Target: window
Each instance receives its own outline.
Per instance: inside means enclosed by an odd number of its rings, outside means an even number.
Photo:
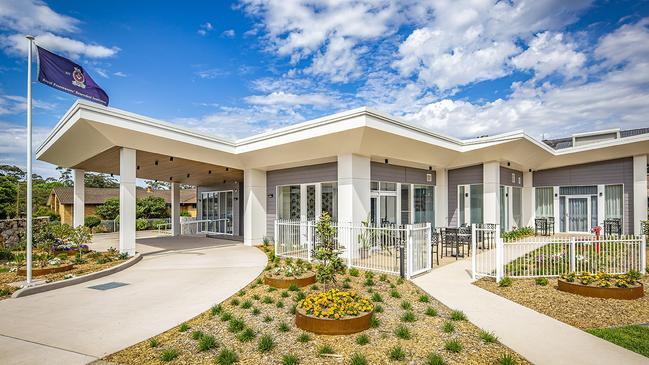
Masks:
[[[400,197],[401,201],[401,225],[410,224],[410,185],[406,184],[401,184],[401,193]]]
[[[300,220],[300,185],[293,185],[289,186],[278,186],[277,209],[277,213],[278,219]]]
[[[512,208],[512,214],[514,222],[512,223],[518,228],[522,227],[522,188],[516,187],[512,187],[512,191],[513,195],[512,200],[513,207]]]
[[[554,206],[553,187],[539,187],[535,189],[535,214],[537,218],[548,217],[554,217]]]
[[[605,185],[605,218],[617,218],[622,219],[623,215],[623,185]]]
[[[483,185],[470,185],[470,216],[471,218],[470,223],[483,224]]]
[[[322,212],[328,212],[334,222],[337,220],[337,183],[321,183],[321,206]]]
[[[418,185],[414,185],[414,223],[430,223],[434,227],[434,186]]]

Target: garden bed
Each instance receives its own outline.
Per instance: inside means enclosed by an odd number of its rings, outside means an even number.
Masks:
[[[264,276],[264,283],[270,286],[281,289],[285,289],[290,287],[294,285],[298,287],[302,287],[316,283],[316,274],[311,272],[303,275],[299,277],[280,277],[268,275],[268,274]]]
[[[124,364],[148,364],[163,363],[163,358],[177,364],[212,364],[230,356],[236,357],[240,364],[349,364],[354,357],[356,364],[414,363],[425,364],[428,357],[439,356],[448,364],[495,364],[502,356],[510,356],[518,364],[527,364],[528,362],[465,319],[461,312],[454,312],[424,293],[412,283],[393,276],[349,270],[343,275],[339,275],[337,285],[342,290],[355,292],[372,300],[374,314],[370,315],[370,328],[360,333],[336,336],[314,334],[297,328],[295,322],[298,302],[310,294],[321,292],[325,288],[319,283],[304,288],[276,289],[263,283],[264,274],[236,294],[210,310],[168,331],[109,356],[104,360]],[[276,264],[271,262],[266,271],[272,270]],[[299,362],[290,362],[293,357]]]
[[[72,270],[75,266],[72,264],[63,264],[63,265],[47,267],[39,268],[32,267],[32,276],[40,276],[44,275],[64,272]],[[22,267],[17,270],[17,274],[21,276],[26,276],[27,268]]]
[[[609,299],[632,300],[641,298],[644,294],[644,288],[641,283],[632,287],[603,287],[587,285],[584,285],[580,283],[572,282],[572,283],[562,279],[558,279],[558,284],[557,289],[565,292],[588,297]]]
[[[473,283],[477,286],[520,304],[573,326],[583,329],[629,325],[649,322],[649,297],[646,292],[649,281],[649,276],[645,275],[640,279],[645,293],[644,297],[634,300],[607,299],[587,297],[569,293],[558,290],[558,279],[548,279],[548,286],[537,285],[535,279],[513,279],[512,287],[499,287],[493,278],[484,278]]]

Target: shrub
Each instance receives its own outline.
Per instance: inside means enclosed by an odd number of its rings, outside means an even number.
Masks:
[[[245,329],[237,335],[237,339],[242,342],[248,342],[252,340],[256,337],[254,330],[248,327]]]
[[[273,321],[273,317],[272,317],[268,315],[266,315],[265,317],[264,315],[263,322],[268,323]]]
[[[348,282],[344,282],[342,287],[344,288],[342,289],[350,289],[351,287],[351,286]]]
[[[497,361],[498,365],[514,365],[517,363],[516,362],[513,357],[509,354],[503,354]]]
[[[360,334],[356,339],[356,343],[359,345],[365,345],[369,343],[369,336],[365,334]]]
[[[248,309],[252,307],[252,301],[248,300],[244,301],[241,305],[241,308],[244,309]]]
[[[319,288],[316,284],[314,284],[309,288],[313,291],[315,291],[319,290]]]
[[[383,307],[379,304],[376,304],[374,307],[374,312],[377,313],[383,313],[384,311]]]
[[[376,293],[373,293],[371,298],[373,302],[383,302],[383,298],[382,297],[378,292],[374,292]]]
[[[401,339],[407,340],[411,339],[411,334],[407,327],[406,327],[402,325],[398,327],[397,327],[394,332],[396,336],[397,337]]]
[[[436,309],[432,307],[428,306],[425,312],[425,314],[428,316],[434,317],[438,315],[438,313]]]
[[[137,218],[136,221],[136,230],[140,231],[142,230],[146,230],[149,226],[147,219],[143,218]]]
[[[298,291],[299,289],[299,288],[295,283],[291,283],[288,288],[289,291]]]
[[[230,365],[235,363],[238,362],[238,357],[237,353],[232,350],[225,348],[218,353],[216,360],[217,364],[222,365]]]
[[[232,332],[233,333],[237,333],[241,331],[245,328],[245,322],[241,319],[236,318],[232,318],[229,322],[228,327],[228,331]]]
[[[380,325],[380,321],[377,317],[376,315],[372,315],[371,319],[370,320],[370,324],[371,328],[378,328]]]
[[[206,351],[215,348],[217,345],[216,341],[214,337],[210,335],[204,335],[199,339],[198,346],[198,350],[202,352],[202,351]]]
[[[465,314],[461,311],[457,310],[453,310],[451,313],[450,318],[451,320],[456,321],[464,321],[467,319]]]
[[[84,225],[89,228],[91,229],[98,226],[101,222],[101,220],[99,217],[92,215],[90,216],[86,216],[84,219]]]
[[[544,277],[538,277],[540,278],[536,278],[535,281],[536,285],[545,286],[549,285],[548,284],[548,279]]]
[[[282,356],[282,365],[297,365],[299,362],[298,356],[292,353],[289,353]]]
[[[429,353],[426,359],[425,365],[444,365],[446,364],[442,357],[439,355],[435,353]]]
[[[509,277],[504,277],[498,282],[498,286],[501,287],[511,287],[511,286],[513,282],[511,278]]]
[[[275,344],[273,338],[269,335],[264,335],[259,338],[257,345],[258,352],[265,353],[269,351],[273,348]]]
[[[280,295],[283,298],[288,298],[289,296],[289,295],[288,291],[282,291]]]
[[[297,305],[295,304],[291,306],[288,312],[290,313],[288,314],[294,315],[296,312]]]
[[[372,278],[366,278],[365,283],[364,281],[364,286],[366,286],[370,287],[374,285],[375,285],[375,284]]]
[[[211,307],[210,312],[211,316],[213,316],[221,314],[223,310],[221,304],[219,304]]]
[[[256,301],[259,301],[261,298],[259,294],[255,294],[251,297]]]
[[[419,302],[424,303],[428,303],[430,300],[428,296],[426,295],[421,295],[419,298]]]
[[[504,241],[513,241],[518,240],[525,237],[532,236],[534,235],[534,229],[531,227],[522,227],[511,231],[502,233],[501,236],[502,237]]]
[[[446,322],[445,322],[442,329],[444,330],[442,331],[446,333],[450,333],[454,332],[455,328],[453,322],[448,321]]]
[[[243,289],[239,291],[238,294],[239,297],[243,297],[246,293],[246,290],[243,290]]]
[[[342,247],[336,247],[335,239],[336,231],[331,222],[331,217],[327,212],[323,212],[316,224],[316,231],[320,244],[314,251],[313,256],[318,262],[316,269],[316,274],[318,281],[322,282],[326,289],[336,283],[336,275],[345,269],[342,259],[339,254]]]
[[[403,310],[411,310],[412,308],[412,304],[408,301],[402,301],[401,305],[400,305]]]
[[[270,293],[273,292],[277,291],[277,288],[276,288],[269,286],[266,291]]]
[[[187,323],[182,323],[180,326],[179,331],[181,332],[185,332],[189,329],[189,325],[185,324]]]
[[[401,361],[405,359],[405,353],[401,347],[399,346],[395,346],[389,350],[389,358],[394,361]]]
[[[302,333],[297,337],[297,341],[301,343],[306,343],[310,341],[311,339],[310,335],[306,333]]]
[[[281,322],[278,326],[278,330],[281,332],[288,332],[290,329],[289,325],[285,322]]]
[[[159,344],[157,339],[153,338],[149,340],[149,347],[152,348],[156,348],[158,345]]]
[[[367,360],[364,355],[358,353],[354,353],[351,358],[350,363],[350,365],[367,365]]]
[[[228,312],[222,312],[220,316],[220,320],[224,322],[229,321],[231,318],[232,320],[232,314],[231,314]]]
[[[202,331],[198,330],[197,331],[193,331],[191,336],[193,340],[200,340],[204,335],[204,333]]]
[[[379,280],[383,282],[387,281],[387,274],[381,274],[379,278]]]
[[[236,298],[233,298],[230,302],[231,305],[234,306],[238,306],[240,304],[240,300]]]
[[[400,285],[404,283],[404,279],[401,277],[400,276],[397,280],[397,285]]]
[[[452,353],[459,353],[463,348],[462,344],[459,341],[455,340],[450,340],[446,342],[445,341],[444,349]]]
[[[497,338],[493,333],[485,331],[486,330],[481,330],[480,334],[479,335],[482,340],[486,343],[495,343],[497,340]]]
[[[334,350],[330,345],[326,344],[321,346],[318,349],[318,353],[321,357],[323,355],[334,354],[335,352]]]
[[[306,296],[304,292],[300,291],[299,290],[294,299],[294,301],[298,302],[306,298]]]
[[[397,298],[395,299],[401,298],[401,295],[396,289],[392,289],[390,293],[390,296],[393,298]]]
[[[276,303],[276,307],[282,309],[280,308],[284,308],[284,303],[283,301],[279,301]]]
[[[354,277],[358,277],[360,274],[359,270],[356,268],[353,267],[349,269],[349,275]]]
[[[160,355],[160,360],[164,362],[168,362],[173,360],[178,357],[179,353],[176,349],[164,349]]]
[[[416,317],[414,313],[410,310],[406,310],[401,317],[401,321],[409,323],[412,322],[416,321]]]
[[[252,312],[251,310],[252,315],[256,316],[260,314],[261,312],[261,310],[260,309],[255,307],[256,308],[253,308]]]

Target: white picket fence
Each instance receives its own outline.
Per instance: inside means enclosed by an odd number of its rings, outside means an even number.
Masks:
[[[348,267],[355,267],[368,270],[393,274],[399,274],[403,271],[404,276],[410,277],[430,270],[432,262],[431,247],[431,223],[401,226],[380,227],[369,225],[355,225],[348,223],[334,222],[333,226],[335,233],[334,242],[338,251]],[[315,221],[275,220],[274,236],[275,252],[278,256],[297,258],[312,262],[312,254],[318,243]],[[403,262],[401,255],[403,250]]]
[[[626,273],[632,269],[643,273],[646,269],[646,261],[645,236],[602,237],[599,241],[594,236],[578,237],[531,237],[511,242],[504,242],[497,233],[499,228],[480,228],[473,225],[472,230],[472,274],[474,279],[480,277],[495,277],[497,281],[506,276],[522,278],[539,277],[556,277],[568,272],[587,272],[591,273],[604,272],[611,274],[619,274]]]

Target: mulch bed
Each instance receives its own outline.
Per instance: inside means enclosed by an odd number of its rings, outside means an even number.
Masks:
[[[499,287],[493,278],[483,278],[473,283],[477,286],[568,324],[583,329],[617,326],[645,323],[649,322],[649,276],[645,275],[640,281],[644,284],[645,296],[639,299],[631,300],[605,299],[586,297],[557,290],[557,279],[550,279],[547,286],[536,285],[535,279],[513,279],[512,287]]]
[[[380,303],[385,312],[376,314],[381,325],[358,334],[343,336],[333,336],[309,334],[311,340],[303,344],[296,340],[304,332],[295,327],[295,315],[291,313],[298,292],[280,289],[274,290],[262,283],[263,274],[237,294],[222,303],[222,310],[246,322],[245,326],[254,330],[256,337],[248,342],[238,341],[236,333],[228,332],[228,323],[208,311],[186,322],[190,329],[180,332],[180,325],[154,337],[157,346],[152,348],[147,340],[104,358],[111,362],[126,364],[153,364],[162,363],[160,357],[163,350],[176,349],[179,355],[171,364],[213,364],[219,351],[225,348],[233,350],[238,354],[239,364],[280,364],[282,356],[289,353],[297,355],[300,364],[349,364],[352,354],[359,353],[365,356],[368,364],[399,363],[389,360],[388,350],[400,344],[406,355],[401,364],[423,364],[427,355],[432,352],[441,355],[448,364],[494,364],[503,354],[510,354],[518,364],[529,364],[526,360],[500,343],[486,343],[479,337],[480,329],[468,321],[454,321],[455,330],[451,333],[444,333],[441,328],[449,319],[451,310],[429,296],[428,303],[420,302],[421,291],[410,282],[398,280],[396,276],[387,276],[383,282],[379,274],[373,275],[374,286],[365,286],[365,274],[361,271],[359,276],[342,275],[338,276],[338,286],[343,290],[354,290],[369,298],[373,294],[368,291],[379,293],[384,301]],[[194,331],[200,331],[215,337],[217,347],[202,352],[197,349],[198,341],[191,338]],[[257,340],[264,334],[272,335],[275,345],[271,351],[262,353],[257,350]],[[400,321],[404,311],[401,307],[403,301],[410,302],[417,321],[407,323]],[[458,353],[452,353],[444,349],[445,341],[458,340],[464,348]],[[413,336],[410,340],[398,339],[394,333],[396,328],[405,325]],[[318,356],[318,348],[329,344],[335,353],[328,356]],[[306,294],[324,290],[320,283],[300,289]],[[356,339],[361,333],[369,336],[369,343],[365,345],[356,344]],[[429,306],[438,312],[438,316],[428,316],[424,313]],[[288,325],[288,331],[280,332],[278,328],[281,322]],[[398,291],[402,298],[392,298],[390,292],[394,289]],[[341,288],[346,279],[351,289]],[[248,300],[253,305],[246,309],[242,308]],[[277,302],[283,302],[283,308],[278,308]],[[256,308],[260,311],[256,316],[252,311]],[[233,300],[238,301],[238,305],[233,305]]]

